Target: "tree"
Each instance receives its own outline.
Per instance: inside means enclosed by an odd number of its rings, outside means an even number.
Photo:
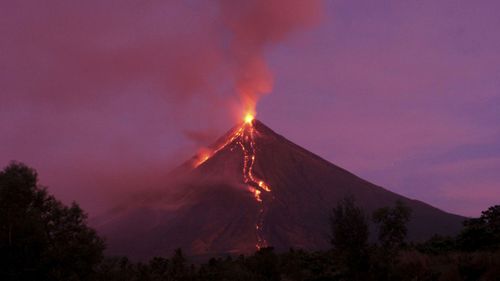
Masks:
[[[169,270],[169,276],[174,280],[186,280],[188,279],[190,274],[186,258],[184,256],[181,249],[179,248],[174,251],[174,254],[171,259]]]
[[[406,225],[410,219],[412,210],[403,203],[398,200],[394,208],[386,207],[376,210],[373,214],[373,220],[378,226],[378,240],[385,249],[394,249],[399,248],[403,244],[407,234],[407,227]]]
[[[378,280],[401,280],[400,276],[394,275],[394,271],[397,259],[396,259],[398,251],[404,242],[407,234],[407,223],[410,219],[412,210],[400,201],[396,201],[395,207],[384,207],[376,210],[372,215],[372,221],[378,225],[378,241],[382,247],[375,250],[372,259],[372,267],[371,269],[374,275],[376,275]]]
[[[339,258],[341,263],[347,267],[348,273],[354,279],[353,275],[363,272],[368,267],[368,250],[367,243],[369,232],[365,214],[362,209],[356,206],[353,197],[348,197],[340,201],[332,211],[330,218],[331,232],[331,243]]]
[[[482,212],[481,216],[478,218],[474,218],[464,221],[464,228],[458,237],[458,243],[462,250],[470,251],[487,249],[492,250],[496,249],[500,247],[500,205],[495,205]]]
[[[278,262],[278,257],[275,253],[273,247],[266,247],[260,249],[251,257],[246,260],[246,267],[252,272],[259,276],[259,280],[270,280],[268,281],[276,280],[280,280],[280,276]]]
[[[12,163],[0,172],[0,280],[91,280],[95,266],[101,261],[104,246],[103,241],[96,235],[95,231],[86,225],[86,215],[76,203],[72,203],[69,207],[64,205],[49,194],[46,190],[38,184],[38,177],[36,171],[20,163]]]

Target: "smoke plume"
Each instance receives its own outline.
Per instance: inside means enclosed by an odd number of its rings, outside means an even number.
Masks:
[[[236,93],[238,94],[244,112],[255,113],[256,102],[263,95],[271,92],[273,85],[273,77],[265,58],[265,48],[277,43],[294,31],[311,25],[317,22],[320,12],[320,1],[282,0],[265,1],[267,0],[242,1],[220,0],[221,8],[221,17],[224,24],[231,32],[231,39],[228,53],[231,59]]]
[[[161,1],[157,0],[141,1],[42,1],[30,0],[26,1],[1,1],[0,6],[0,39],[0,87],[0,163],[2,167],[12,160],[22,161],[38,169],[43,181],[62,200],[77,200],[86,208],[92,208],[94,204],[105,205],[102,198],[96,203],[97,194],[115,199],[123,189],[121,178],[127,178],[127,185],[141,187],[152,182],[144,178],[146,170],[154,170],[156,174],[178,164],[179,159],[187,159],[196,149],[192,146],[186,149],[186,137],[207,143],[206,136],[215,135],[214,128],[227,129],[232,103],[237,99],[240,110],[252,110],[260,96],[272,90],[272,76],[265,59],[266,49],[279,42],[295,31],[313,24],[319,16],[319,0],[277,0]],[[183,135],[187,132],[202,131],[210,133]],[[174,163],[165,163],[168,159],[175,159]]]

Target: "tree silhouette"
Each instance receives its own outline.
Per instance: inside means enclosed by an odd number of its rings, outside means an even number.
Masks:
[[[398,200],[394,207],[384,207],[376,210],[372,215],[372,219],[378,226],[378,241],[382,247],[377,249],[374,253],[372,269],[379,280],[400,280],[401,276],[393,276],[395,264],[397,260],[398,253],[405,240],[407,233],[407,223],[410,219],[412,210],[403,203]]]
[[[90,280],[95,267],[101,260],[104,247],[102,240],[96,235],[95,231],[86,226],[86,216],[77,204],[73,202],[69,208],[57,200],[38,184],[37,172],[21,163],[12,163],[0,173],[0,205],[2,210],[0,214],[0,280]]]
[[[362,209],[355,205],[354,198],[349,197],[341,200],[333,210],[330,217],[331,233],[331,243],[339,259],[340,263],[347,267],[347,273],[351,279],[357,279],[357,276],[367,268],[368,260],[368,255],[367,242],[369,233],[365,214]]]
[[[403,243],[407,234],[407,223],[410,219],[412,210],[402,202],[398,200],[394,208],[388,207],[380,208],[373,213],[373,221],[378,224],[378,240],[385,249],[392,249],[400,247]]]
[[[492,250],[500,248],[500,205],[495,205],[482,212],[481,216],[479,218],[475,218],[464,221],[464,228],[458,238],[458,243],[462,249],[467,251],[482,250]]]

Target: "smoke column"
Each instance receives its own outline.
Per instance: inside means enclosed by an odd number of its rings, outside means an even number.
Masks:
[[[272,76],[264,56],[267,49],[280,42],[292,33],[315,24],[320,14],[320,1],[277,0],[149,1],[124,0],[120,1],[48,1],[0,1],[0,36],[2,40],[0,47],[0,165],[5,166],[12,160],[22,161],[38,170],[42,181],[59,198],[67,202],[75,199],[88,211],[107,205],[106,200],[113,200],[130,190],[140,190],[144,187],[163,183],[162,175],[170,168],[179,164],[179,159],[186,159],[196,152],[194,145],[187,147],[185,138],[194,139],[196,145],[213,140],[222,130],[226,130],[233,106],[237,108],[238,122],[243,111],[253,111],[258,98],[272,90]]]
[[[316,0],[309,1],[295,0],[266,0],[244,1],[221,0],[221,17],[224,24],[231,32],[229,52],[236,91],[239,97],[242,108],[241,112],[255,114],[256,103],[261,96],[272,91],[273,83],[273,77],[264,57],[265,48],[284,39],[292,32],[312,25],[320,19],[321,2]]]

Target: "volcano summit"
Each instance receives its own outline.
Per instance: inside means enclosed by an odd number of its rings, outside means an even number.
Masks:
[[[117,208],[96,221],[96,226],[100,233],[106,237],[110,254],[118,254],[140,259],[168,255],[176,248],[181,248],[191,255],[202,256],[206,255],[250,253],[261,247],[270,246],[281,252],[292,247],[312,250],[327,249],[329,245],[329,213],[339,200],[347,196],[353,197],[368,215],[378,208],[393,205],[398,199],[414,210],[408,226],[408,238],[415,241],[430,238],[433,234],[452,235],[459,232],[463,217],[447,213],[422,202],[404,197],[368,182],[285,139],[256,119],[249,119],[231,130],[222,137],[209,149],[191,159],[173,171],[174,180],[166,184],[165,190],[153,192],[124,208]]]

